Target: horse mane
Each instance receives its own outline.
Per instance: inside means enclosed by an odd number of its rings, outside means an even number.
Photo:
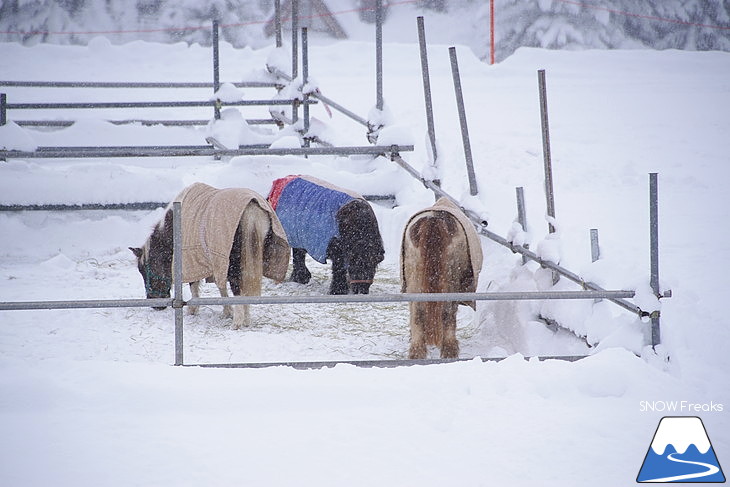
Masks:
[[[153,226],[152,231],[141,248],[142,252],[142,257],[146,263],[149,258],[149,254],[154,242],[160,242],[165,243],[170,242],[170,251],[172,251],[172,218],[173,218],[171,206],[168,206],[164,216]]]

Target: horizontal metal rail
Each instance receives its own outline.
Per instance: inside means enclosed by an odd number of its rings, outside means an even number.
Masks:
[[[0,212],[7,211],[15,212],[24,211],[67,211],[90,210],[128,210],[132,211],[149,210],[166,207],[168,202],[133,202],[131,203],[107,203],[63,204],[0,204]]]
[[[636,295],[634,291],[626,290],[604,291],[554,291],[510,292],[464,293],[416,293],[382,294],[330,295],[298,296],[245,296],[192,298],[186,301],[187,305],[198,306],[202,305],[273,304],[309,304],[364,303],[422,302],[445,302],[523,300],[570,300],[626,297],[630,298]]]
[[[116,150],[125,151],[135,150],[144,151],[167,150],[202,150],[215,148],[211,145],[153,145],[151,146],[109,146],[108,148]],[[49,153],[62,152],[94,152],[107,149],[105,146],[41,146],[36,148],[35,152]],[[253,144],[238,147],[242,149],[254,149],[252,148],[263,149],[268,148],[270,144]]]
[[[299,100],[271,99],[269,100],[244,100],[232,102],[213,100],[171,101],[115,102],[60,102],[38,103],[6,103],[5,107],[7,110],[26,109],[86,109],[109,108],[169,108],[192,107],[237,106],[259,106],[290,105],[294,102],[317,104],[317,100]]]
[[[44,87],[67,88],[211,88],[215,85],[211,82],[113,82],[91,81],[0,81],[0,86],[15,87]],[[269,81],[246,81],[230,83],[239,88],[265,88],[278,87],[280,83]]]
[[[131,202],[127,203],[94,203],[72,204],[55,203],[43,204],[0,204],[0,212],[41,211],[71,211],[118,210],[137,211],[154,210],[158,208],[164,208],[168,206],[169,202]],[[369,195],[363,195],[364,199],[368,201],[395,201],[395,195]]]
[[[210,123],[210,119],[182,119],[178,120],[158,119],[127,119],[125,120],[104,120],[107,122],[116,125],[140,124],[146,126],[153,126],[157,125],[170,126],[203,126]],[[20,126],[29,127],[71,127],[77,120],[10,120]],[[247,119],[246,122],[250,125],[260,125],[277,124],[278,122],[273,119]]]
[[[633,297],[636,292],[627,290],[615,291],[558,291],[470,293],[413,293],[391,294],[343,295],[285,296],[244,296],[193,298],[181,302],[179,306],[222,305],[233,305],[250,304],[254,305],[297,304],[378,303],[406,302],[481,301],[514,300],[566,300],[626,297]],[[0,311],[11,310],[72,309],[140,307],[171,307],[175,301],[171,298],[154,299],[92,300],[1,302]]]
[[[258,362],[244,363],[212,363],[182,364],[186,367],[217,368],[247,368],[254,369],[274,367],[288,367],[300,370],[307,370],[327,368],[331,368],[341,364],[351,365],[360,368],[391,368],[405,366],[422,366],[466,362],[477,360],[484,362],[499,362],[509,357],[477,357],[473,358],[439,359],[398,359],[364,360],[315,361]],[[574,362],[586,357],[581,355],[567,355],[563,356],[552,356],[524,357],[526,361],[536,357],[539,361],[556,360]]]
[[[53,301],[35,301],[13,302],[0,302],[0,311],[33,310],[76,309],[128,308],[143,307],[169,307],[173,305],[173,298],[155,298],[153,299],[131,299],[109,300],[75,300]]]
[[[195,149],[166,148],[150,149],[144,149],[108,147],[100,147],[95,151],[88,150],[72,151],[61,150],[55,151],[34,151],[0,150],[0,159],[15,158],[23,159],[38,158],[100,158],[125,157],[223,157],[270,155],[278,156],[293,155],[298,156],[333,155],[345,156],[352,155],[381,155],[404,151],[414,151],[414,145],[364,146],[330,147],[271,148],[256,148],[220,149],[209,148]]]

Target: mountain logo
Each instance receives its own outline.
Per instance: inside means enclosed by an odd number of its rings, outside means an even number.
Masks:
[[[708,483],[724,483],[726,480],[703,423],[699,417],[663,417],[660,421],[636,480],[640,483],[687,482]]]

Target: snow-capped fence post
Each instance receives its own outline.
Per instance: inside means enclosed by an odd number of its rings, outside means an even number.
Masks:
[[[545,70],[538,70],[538,78],[542,137],[544,161],[545,187],[547,209],[547,215],[554,220],[555,214],[554,193],[552,172],[551,153],[549,130]],[[555,233],[555,228],[552,221],[548,223],[549,233]]]
[[[5,93],[0,93],[0,126],[4,126],[7,122],[6,106],[7,102],[7,97]]]
[[[598,229],[590,229],[591,256],[591,261],[596,262],[600,257],[600,251],[598,233]]]
[[[178,200],[173,203],[173,287],[174,285],[173,306],[175,326],[175,365],[183,365],[183,305],[184,307],[182,288],[182,225],[181,204]]]
[[[650,173],[649,178],[649,193],[650,225],[650,285],[654,294],[657,298],[661,297],[660,293],[659,282],[658,219],[658,173]],[[660,322],[660,313],[657,309],[650,314],[652,326],[651,331],[652,343],[652,347],[655,347],[661,343]]]
[[[495,22],[494,18],[495,12],[495,7],[494,0],[490,0],[490,63],[488,64],[493,65],[495,62]]]
[[[219,64],[219,24],[217,20],[213,20],[212,25],[212,38],[213,60],[213,89],[214,93],[217,93],[220,87]],[[220,118],[220,104],[216,103],[214,107],[214,118],[219,121]]]
[[[517,187],[516,190],[517,207],[518,217],[518,222],[521,227],[523,232],[527,232],[526,215],[526,209],[524,195],[524,191],[523,187]],[[528,258],[524,255],[522,255],[522,259],[523,265],[528,262]],[[526,249],[529,249],[529,244],[526,243],[522,246]]]
[[[382,45],[383,39],[382,35],[383,17],[383,7],[382,0],[376,0],[376,27],[375,31],[376,43],[376,106],[377,110],[382,111],[384,106],[383,95],[383,58]]]
[[[431,93],[430,78],[426,45],[424,19],[422,16],[417,16],[417,24],[421,63],[424,95],[426,114],[427,128],[432,158],[430,162],[431,166],[436,170],[438,166],[438,156],[435,137],[435,133],[432,97]],[[439,185],[438,174],[434,170],[434,183]]]
[[[600,250],[598,233],[598,229],[590,229],[590,234],[591,256],[591,261],[594,263],[600,259]],[[602,299],[597,299],[593,302],[600,302]]]
[[[555,220],[555,213],[554,192],[549,129],[546,82],[545,75],[545,70],[538,70],[538,80],[540,108],[542,138],[544,162],[544,178],[547,212],[549,218],[548,225],[549,234],[555,233],[556,229],[553,223]],[[557,284],[560,279],[560,274],[553,271],[553,284]]]
[[[308,134],[310,126],[310,119],[309,96],[307,92],[307,85],[309,81],[308,50],[308,30],[306,26],[301,29],[302,51],[302,61],[303,83],[304,90],[303,91],[303,137],[304,147],[310,147],[310,140]]]
[[[276,47],[278,48],[282,47],[283,42],[282,41],[282,29],[281,6],[281,0],[275,0],[274,4],[275,14],[275,37]]]
[[[291,21],[292,37],[291,41],[292,45],[292,80],[296,80],[298,76],[298,65],[299,61],[298,57],[299,45],[298,47],[299,25],[299,0],[291,0]],[[292,125],[296,124],[298,120],[298,110],[299,102],[295,98],[292,102]]]
[[[462,139],[465,155],[466,164],[470,193],[473,196],[478,194],[478,190],[474,171],[472,153],[471,149],[466,116],[465,108],[456,52],[456,47],[449,47],[452,75],[462,135]]]

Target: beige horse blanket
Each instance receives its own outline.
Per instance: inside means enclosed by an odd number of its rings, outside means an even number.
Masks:
[[[251,190],[240,188],[218,189],[202,183],[195,183],[183,190],[174,200],[181,202],[182,217],[183,282],[192,282],[212,278],[218,283],[226,283],[229,260],[235,234],[244,211],[249,203],[254,199],[269,216],[271,230],[265,240],[264,249],[263,275],[278,282],[285,280],[290,253],[290,249],[284,230],[276,214],[264,197]]]
[[[404,230],[402,242],[405,243],[406,232],[412,221],[420,215],[426,212],[437,211],[441,211],[446,212],[452,215],[458,220],[466,235],[467,239],[467,250],[471,264],[474,277],[470,287],[463,292],[475,292],[478,281],[478,277],[482,267],[483,259],[483,254],[479,237],[472,223],[460,208],[450,200],[442,197],[432,206],[419,211],[410,218]],[[404,266],[405,262],[404,253],[405,245],[401,244],[401,292],[405,292],[407,286]],[[474,301],[459,304],[465,304],[475,309],[476,305]]]

